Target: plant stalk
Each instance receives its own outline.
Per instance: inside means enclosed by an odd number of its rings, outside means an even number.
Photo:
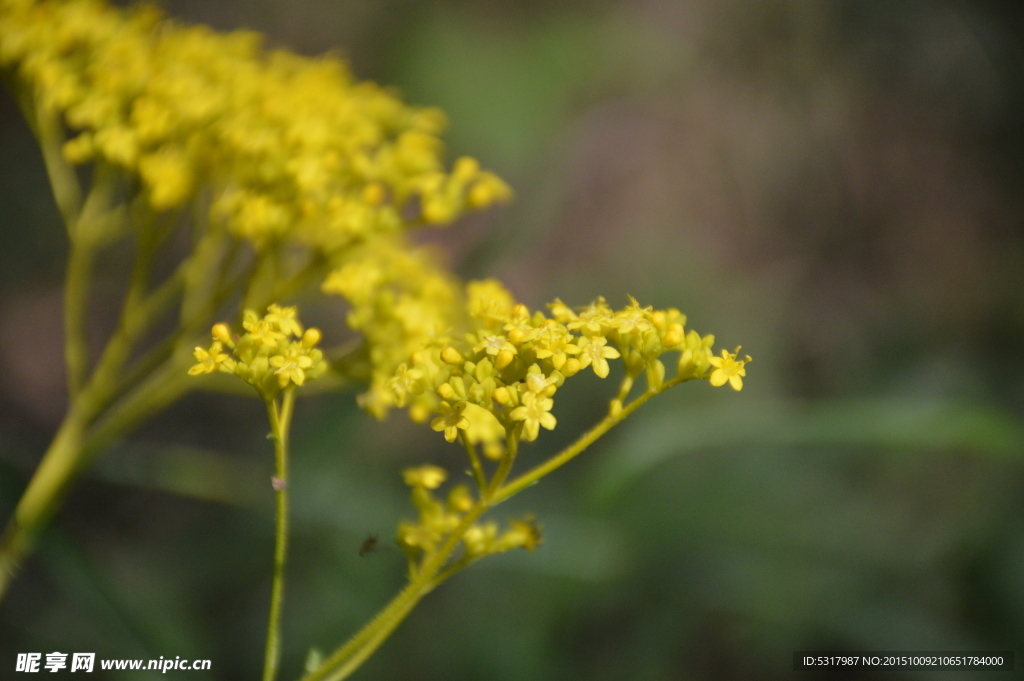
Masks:
[[[274,441],[276,469],[273,483],[276,496],[276,532],[272,589],[265,657],[263,681],[275,681],[279,667],[281,643],[280,626],[281,614],[284,600],[285,572],[288,544],[288,437],[293,410],[295,390],[293,385],[284,391],[279,406],[275,398],[266,401],[272,436]]]

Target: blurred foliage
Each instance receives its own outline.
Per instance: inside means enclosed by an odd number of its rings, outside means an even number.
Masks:
[[[439,240],[467,275],[497,274],[532,306],[557,294],[579,304],[600,293],[620,305],[628,292],[656,305],[679,304],[698,327],[721,329],[720,346],[744,337],[755,358],[740,396],[680,390],[610,435],[576,463],[509,504],[539,515],[547,540],[535,555],[506,555],[482,563],[432,594],[358,676],[367,679],[790,679],[793,649],[1009,649],[1024,636],[1024,205],[1024,8],[1011,2],[579,2],[199,2],[165,2],[173,14],[225,28],[247,25],[305,52],[345,49],[359,75],[397,86],[411,102],[440,105],[452,117],[451,154],[471,152],[512,182],[517,205],[496,214],[471,218]],[[177,406],[111,453],[77,492],[0,611],[0,666],[22,651],[95,651],[102,657],[190,656],[213,659],[212,679],[254,678],[259,671],[272,545],[271,451],[255,401],[197,396]],[[295,536],[285,620],[285,675],[296,677],[311,646],[329,650],[379,608],[402,582],[403,557],[387,540],[397,520],[411,514],[397,471],[427,461],[457,468],[460,452],[399,418],[374,424],[343,395],[300,401],[295,428]],[[0,516],[6,517],[61,413],[59,294],[64,244],[36,151],[10,100],[0,100],[0,400]],[[552,450],[599,418],[606,398],[595,381],[561,404],[559,430],[537,449]],[[314,310],[326,332],[339,328],[340,309]],[[381,537],[379,550],[361,558],[358,547],[372,533]]]

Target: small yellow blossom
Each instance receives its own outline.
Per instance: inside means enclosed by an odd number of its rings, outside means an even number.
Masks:
[[[265,398],[272,398],[291,384],[301,387],[307,381],[316,378],[328,369],[322,351],[315,347],[321,336],[318,329],[307,329],[299,340],[289,340],[288,336],[301,329],[296,318],[296,309],[271,305],[267,316],[261,318],[253,311],[246,311],[243,324],[248,333],[234,339],[226,323],[215,324],[210,331],[214,341],[209,351],[196,347],[195,357],[199,363],[191,368],[189,373],[195,375],[219,370],[232,373],[253,386]],[[223,344],[228,344],[235,358],[223,351]],[[287,335],[280,330],[282,324],[290,331]]]
[[[403,471],[403,477],[406,484],[411,487],[420,487],[431,490],[438,488],[447,478],[447,473],[444,469],[437,466],[429,465],[425,465],[417,467],[410,468]]]
[[[285,334],[281,332],[280,328],[269,317],[260,317],[254,310],[245,310],[243,317],[243,327],[247,332],[252,341],[258,345],[274,346],[281,340],[285,339]]]
[[[190,368],[188,372],[191,375],[209,374],[217,370],[219,366],[229,359],[228,355],[222,352],[222,346],[220,342],[214,342],[208,350],[201,347],[195,347],[194,356],[198,363]]]
[[[268,309],[268,313],[265,318],[268,323],[275,325],[280,332],[287,336],[292,336],[299,337],[303,335],[303,328],[296,318],[297,312],[297,307],[282,307],[273,303]]]
[[[305,381],[305,371],[314,365],[313,359],[299,349],[290,347],[285,354],[275,355],[269,358],[269,364],[276,368],[275,374],[278,378],[279,384],[282,389],[286,387],[290,381],[300,387]]]
[[[580,347],[573,342],[574,338],[566,327],[552,320],[548,320],[546,324],[537,330],[533,336],[535,356],[539,359],[550,358],[555,368],[560,370],[570,355],[574,355],[580,352]]]
[[[715,336],[710,334],[702,337],[692,330],[686,335],[684,349],[681,353],[678,365],[678,371],[680,375],[691,375],[698,378],[703,377],[710,364],[712,353],[711,349],[715,341]]]
[[[495,356],[503,350],[507,350],[512,353],[516,353],[516,348],[505,336],[497,335],[485,335],[481,336],[480,340],[474,348],[475,352],[485,351],[488,355]]]
[[[568,329],[579,330],[586,336],[595,336],[603,333],[606,327],[612,324],[614,318],[611,309],[607,306],[604,297],[600,297],[586,308],[580,311],[576,318],[567,323]]]
[[[728,382],[733,389],[737,391],[741,390],[743,386],[742,377],[746,375],[745,364],[752,360],[748,354],[744,360],[736,360],[740,347],[737,347],[735,351],[731,353],[724,349],[721,352],[721,357],[710,357],[709,363],[715,368],[710,377],[710,385],[718,387]]]
[[[389,380],[389,385],[395,396],[395,403],[399,408],[404,407],[409,396],[413,395],[417,395],[423,392],[422,380],[424,375],[423,372],[417,369],[409,369],[407,365],[403,363],[398,368],[394,377]]]
[[[550,412],[553,405],[553,400],[549,398],[540,396],[532,392],[528,392],[522,396],[522,406],[515,408],[509,415],[514,420],[523,422],[523,438],[528,441],[533,441],[538,437],[540,425],[549,430],[555,429],[556,419]]]
[[[469,420],[463,415],[467,404],[464,402],[459,402],[453,407],[446,401],[442,401],[439,406],[440,416],[436,417],[431,423],[431,428],[435,431],[439,432],[443,431],[447,442],[454,442],[458,435],[458,430],[466,430],[469,426]]]
[[[610,368],[607,360],[621,357],[619,351],[614,348],[607,346],[607,341],[602,337],[591,337],[581,350],[579,358],[581,369],[592,365],[595,375],[605,379],[609,374]]]

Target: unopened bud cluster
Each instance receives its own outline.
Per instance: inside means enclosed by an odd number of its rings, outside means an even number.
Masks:
[[[436,466],[426,465],[404,471],[404,480],[411,488],[411,498],[420,515],[416,522],[403,521],[398,525],[396,541],[414,565],[423,555],[433,552],[445,538],[459,526],[467,512],[472,509],[476,501],[468,487],[459,484],[450,490],[445,500],[438,499],[434,493],[447,479],[447,471]],[[463,560],[472,561],[485,556],[520,548],[532,551],[541,543],[540,529],[530,517],[510,522],[507,529],[501,530],[496,522],[490,521],[474,523],[462,534]]]

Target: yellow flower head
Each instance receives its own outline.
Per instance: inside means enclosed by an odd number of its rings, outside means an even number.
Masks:
[[[290,385],[301,386],[307,381],[318,377],[328,369],[322,351],[316,347],[321,337],[320,331],[311,327],[304,332],[296,317],[296,309],[271,305],[266,316],[260,317],[253,311],[246,311],[243,324],[247,332],[235,341],[227,324],[219,323],[214,325],[211,331],[214,341],[209,350],[196,347],[195,356],[198,363],[189,370],[190,375],[206,374],[216,370],[232,373],[254,386],[263,397],[271,398]],[[223,352],[223,343],[228,343],[235,358]],[[292,338],[301,333],[301,338]]]
[[[721,357],[710,357],[709,362],[715,368],[710,377],[711,385],[718,387],[728,382],[733,389],[737,391],[741,390],[743,386],[742,377],[746,376],[745,364],[752,361],[748,354],[743,360],[736,360],[740,347],[737,347],[735,351],[731,353],[724,349],[721,352]]]
[[[555,429],[556,419],[550,412],[553,406],[553,400],[549,398],[540,396],[532,392],[527,392],[522,397],[522,405],[511,411],[510,417],[514,420],[523,422],[523,438],[528,441],[533,441],[538,437],[540,425],[549,430]]]
[[[195,347],[194,356],[198,363],[190,368],[188,374],[193,375],[208,374],[217,370],[225,361],[229,360],[229,356],[222,352],[222,347],[221,343],[215,341],[208,350],[201,347]]]
[[[607,346],[607,340],[602,337],[597,336],[586,338],[579,355],[581,368],[592,366],[595,374],[603,379],[609,375],[610,367],[607,360],[619,358],[621,354],[615,348]]]
[[[411,487],[420,487],[432,490],[437,488],[447,480],[447,472],[443,469],[439,467],[431,465],[424,465],[418,467],[406,469],[403,473],[403,477],[406,484]]]
[[[423,391],[422,378],[423,380],[423,372],[417,369],[409,369],[407,365],[403,363],[398,368],[394,377],[389,380],[389,385],[395,396],[395,403],[399,408],[404,407],[409,396],[421,394]]]
[[[431,422],[431,428],[435,431],[439,432],[443,431],[445,438],[448,442],[454,442],[458,436],[458,431],[467,429],[470,425],[469,420],[465,417],[464,412],[467,406],[465,402],[459,402],[452,406],[446,401],[442,401],[438,408],[440,415]]]

